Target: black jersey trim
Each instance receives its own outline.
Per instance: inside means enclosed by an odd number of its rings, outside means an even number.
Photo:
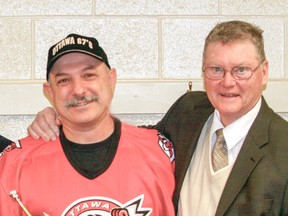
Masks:
[[[121,134],[121,122],[118,118],[113,118],[114,122],[114,130],[110,137],[109,137],[104,141],[100,143],[104,144],[102,143],[109,145],[109,150],[108,148],[107,154],[101,165],[95,169],[91,170],[90,170],[85,169],[81,164],[83,162],[78,160],[80,159],[76,157],[75,153],[71,147],[72,142],[68,140],[63,132],[62,128],[60,128],[60,141],[64,152],[68,160],[75,170],[79,173],[85,177],[89,179],[93,179],[97,177],[103,173],[108,169],[115,157],[119,142]],[[91,145],[89,146],[94,145],[96,148],[99,143],[94,143],[96,144],[88,144]],[[97,160],[96,156],[94,160]],[[81,160],[86,160],[82,158]],[[73,143],[76,144],[78,143]]]

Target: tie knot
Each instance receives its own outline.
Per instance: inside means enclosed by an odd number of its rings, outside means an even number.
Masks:
[[[223,137],[223,128],[219,129],[216,131],[217,138],[218,137]]]
[[[223,128],[219,129],[216,131],[217,139],[216,137],[216,142],[219,148],[221,147],[221,148],[225,147],[227,149],[226,143],[223,132]]]

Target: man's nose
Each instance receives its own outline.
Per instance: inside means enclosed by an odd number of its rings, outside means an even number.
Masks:
[[[236,80],[233,75],[231,71],[226,71],[225,70],[224,75],[221,81],[222,85],[226,87],[234,86],[236,84]]]
[[[76,80],[78,81],[74,81],[73,86],[73,93],[76,95],[81,96],[85,94],[86,90],[86,88],[85,83],[80,80]]]

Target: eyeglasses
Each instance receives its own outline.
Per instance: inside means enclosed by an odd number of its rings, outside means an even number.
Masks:
[[[235,67],[230,70],[233,77],[237,80],[243,80],[251,78],[253,74],[260,66],[264,61],[263,61],[259,63],[259,64],[256,68],[252,69],[249,67],[242,66],[238,67]],[[225,74],[225,72],[228,72],[229,70],[227,70],[221,67],[215,66],[213,67],[208,67],[203,70],[204,75],[209,79],[214,80],[219,80],[223,78]]]

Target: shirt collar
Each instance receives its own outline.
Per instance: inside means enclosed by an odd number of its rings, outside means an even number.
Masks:
[[[214,111],[212,119],[212,123],[210,131],[210,140],[212,144],[212,146],[216,139],[216,135],[215,133],[218,129],[223,128],[223,132],[224,136],[227,146],[228,151],[234,147],[238,142],[246,136],[258,113],[261,107],[261,100],[262,102],[261,96],[260,98],[255,106],[247,113],[246,114],[230,124],[228,126],[224,127],[220,120],[220,115],[218,110]],[[241,128],[241,130],[238,129]]]

